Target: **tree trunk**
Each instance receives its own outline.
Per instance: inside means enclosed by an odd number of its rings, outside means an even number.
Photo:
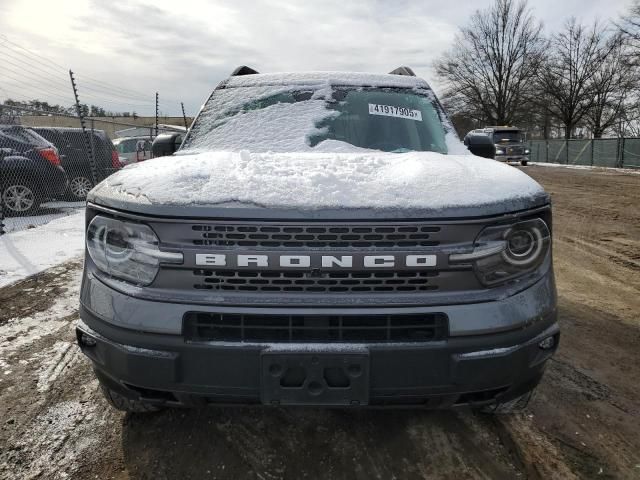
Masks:
[[[602,138],[602,137],[604,133],[604,129],[600,126],[594,126],[593,131],[593,138]]]
[[[574,125],[569,123],[565,123],[565,139],[570,139],[572,138],[572,134],[574,127]]]

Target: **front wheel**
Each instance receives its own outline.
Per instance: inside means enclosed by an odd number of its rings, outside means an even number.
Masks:
[[[10,216],[28,215],[33,213],[40,205],[40,200],[34,188],[25,182],[18,182],[7,186],[3,191],[1,199],[5,215]]]
[[[521,166],[526,166],[528,165],[528,161],[526,160],[522,160],[521,162]]]
[[[139,400],[132,400],[114,391],[100,382],[100,387],[103,394],[108,403],[113,407],[118,410],[135,413],[147,413],[159,411],[161,407]]]
[[[93,187],[93,183],[90,179],[86,177],[81,175],[77,175],[72,177],[69,182],[69,192],[71,197],[75,200],[85,200],[89,192]]]

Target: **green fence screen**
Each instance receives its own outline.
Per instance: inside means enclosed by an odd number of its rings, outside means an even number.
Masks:
[[[598,139],[565,139],[533,140],[529,141],[530,151],[530,161],[535,162],[556,163],[560,164],[626,168],[640,168],[640,138],[602,138]]]

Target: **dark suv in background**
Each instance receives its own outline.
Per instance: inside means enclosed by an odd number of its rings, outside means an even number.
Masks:
[[[506,126],[493,126],[484,128],[472,130],[464,137],[464,143],[470,150],[473,154],[487,158],[491,158],[501,162],[519,162],[523,167],[528,165],[530,151],[525,144],[525,136],[523,131],[516,127]]]
[[[96,169],[95,176],[92,174],[85,136],[80,128],[31,127],[31,129],[49,141],[58,149],[61,159],[61,163],[69,178],[68,195],[74,200],[84,200],[95,183],[101,181],[122,167],[118,154],[111,140],[103,130],[89,130],[89,136],[90,145],[93,151]]]
[[[0,125],[0,196],[2,204],[4,215],[28,215],[37,209],[44,200],[59,197],[65,192],[68,183],[57,148],[44,138],[33,131],[22,126],[12,125]]]

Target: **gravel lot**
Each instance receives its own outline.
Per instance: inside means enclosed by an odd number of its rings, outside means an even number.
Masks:
[[[117,479],[166,478],[332,478],[336,479],[461,478],[640,478],[640,175],[534,166],[524,170],[552,192],[554,204],[554,259],[558,282],[562,343],[527,413],[497,418],[474,414],[465,410],[440,412],[416,411],[214,408],[193,411],[171,410],[149,415],[126,415],[110,409],[100,395],[88,364],[74,344],[72,324],[76,320],[81,260],[72,261],[0,291],[0,478],[113,478]]]

